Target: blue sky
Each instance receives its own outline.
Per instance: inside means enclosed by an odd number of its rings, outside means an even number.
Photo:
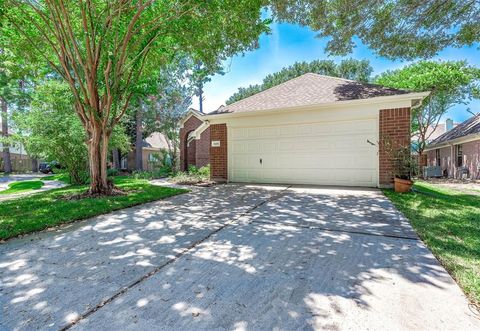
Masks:
[[[210,82],[206,84],[204,98],[204,111],[209,112],[214,110],[224,103],[228,97],[237,91],[238,87],[245,87],[251,84],[260,83],[265,76],[292,64],[297,61],[309,61],[317,59],[332,59],[340,62],[342,58],[329,56],[324,51],[327,39],[321,39],[315,38],[316,33],[308,28],[290,24],[283,24],[273,23],[271,27],[271,34],[261,36],[258,49],[248,52],[243,55],[237,55],[225,62],[225,75],[215,75]],[[386,70],[398,68],[410,63],[405,61],[393,61],[377,56],[365,46],[358,42],[353,53],[343,58],[353,57],[357,59],[368,59],[374,69],[373,76]],[[452,48],[445,49],[434,59],[449,60],[464,60],[473,65],[480,67],[480,50],[475,47],[465,47],[460,49]],[[457,121],[462,121],[471,116],[465,109],[469,107],[473,112],[480,112],[480,101],[475,100],[468,105],[459,105],[451,109],[446,117],[450,117]],[[198,109],[198,100],[194,100],[192,106]]]

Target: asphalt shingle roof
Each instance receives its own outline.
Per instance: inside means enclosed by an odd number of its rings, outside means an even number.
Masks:
[[[227,106],[223,106],[209,114],[217,114],[237,112],[243,112],[284,108],[313,105],[318,104],[360,99],[365,99],[382,96],[389,96],[409,93],[408,91],[384,87],[379,85],[361,83],[350,80],[311,73],[307,73],[298,77],[246,98],[231,104]]]
[[[429,146],[437,145],[445,142],[463,137],[468,135],[475,134],[480,134],[480,113],[474,116],[450,130],[445,133],[432,141]]]

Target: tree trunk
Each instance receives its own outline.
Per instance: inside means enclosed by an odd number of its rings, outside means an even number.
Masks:
[[[93,195],[106,195],[112,193],[113,185],[107,181],[107,164],[108,140],[109,138],[102,129],[97,127],[92,130],[90,139],[88,143],[90,178],[90,188],[89,193]]]
[[[120,153],[119,149],[113,149],[112,154],[112,159],[113,167],[118,170],[121,170],[120,157]]]
[[[34,172],[38,172],[38,159],[34,158],[33,157],[31,161],[32,165],[31,163],[32,166],[31,171]]]
[[[142,119],[142,114],[143,108],[141,102],[140,105],[136,112],[136,131],[135,152],[135,160],[136,170],[141,171],[143,170],[143,165],[142,150],[143,140]]]
[[[200,113],[203,113],[203,88],[204,87],[200,86],[198,91],[199,103],[199,109]]]
[[[2,136],[6,138],[9,134],[8,129],[8,121],[7,104],[5,100],[1,99],[0,98],[1,108],[2,130]],[[9,144],[4,142],[3,143],[3,152],[4,172],[7,173],[11,173],[12,171],[12,167],[10,153]]]

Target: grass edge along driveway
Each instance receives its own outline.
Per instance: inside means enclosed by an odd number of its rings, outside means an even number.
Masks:
[[[414,185],[415,192],[400,194],[390,190],[384,190],[384,193],[403,214],[407,217],[422,240],[456,281],[473,304],[480,308],[480,196],[471,195],[436,187],[424,182],[419,182]]]
[[[26,180],[24,181],[19,181],[13,182],[9,184],[7,189],[3,190],[0,191],[0,195],[15,194],[17,194],[27,192],[37,190],[43,187],[44,183],[40,180]]]
[[[77,194],[87,191],[88,186],[70,186],[43,192],[12,200],[0,202],[0,241],[20,235],[42,230],[50,227],[107,213],[117,210],[153,201],[188,192],[189,190],[151,185],[147,180],[137,179],[130,177],[115,177],[115,184],[126,192],[125,195],[94,198],[87,198],[76,200],[61,199],[65,196]]]

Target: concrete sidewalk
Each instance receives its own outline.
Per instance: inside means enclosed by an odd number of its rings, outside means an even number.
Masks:
[[[191,193],[121,211],[12,241],[0,246],[0,282],[2,311],[0,329],[59,329],[63,328],[120,330],[179,329],[183,330],[276,329],[310,329],[431,330],[446,329],[479,330],[480,324],[460,289],[418,238],[406,220],[379,191],[323,188],[290,188],[279,186],[224,185],[210,188],[197,188]]]

